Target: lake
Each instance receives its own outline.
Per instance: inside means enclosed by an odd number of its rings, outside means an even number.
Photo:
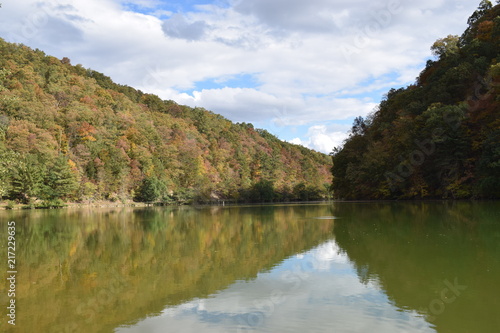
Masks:
[[[0,295],[2,332],[113,332],[126,333],[149,332],[451,332],[500,332],[500,202],[348,203],[335,203],[251,206],[120,208],[97,208],[46,210],[0,211],[1,272],[4,278]],[[15,297],[8,296],[11,283],[7,262],[9,221],[15,221]],[[15,299],[15,327],[7,323],[10,302]]]

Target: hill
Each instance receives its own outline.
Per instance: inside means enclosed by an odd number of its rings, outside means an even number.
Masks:
[[[221,199],[240,201],[314,200],[326,197],[331,179],[328,156],[300,146],[281,141],[267,131],[254,128],[252,124],[235,124],[221,116],[203,109],[184,106],[132,88],[114,83],[108,76],[79,65],[73,66],[68,58],[58,59],[23,45],[8,43],[0,38],[0,199],[9,199],[30,204],[59,201],[129,200],[171,202],[211,201]]]
[[[399,89],[391,89],[375,111],[365,119],[359,117],[355,120],[349,137],[342,147],[334,149],[332,153],[333,163],[333,191],[338,198],[351,199],[472,198],[500,198],[500,62],[500,5],[493,6],[490,1],[482,1],[479,7],[468,20],[468,27],[462,36],[448,36],[437,41],[431,48],[437,59],[428,61],[426,67],[420,74],[415,84]]]

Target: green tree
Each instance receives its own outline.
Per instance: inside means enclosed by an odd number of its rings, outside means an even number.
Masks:
[[[262,202],[272,202],[275,197],[275,194],[274,185],[271,181],[267,180],[261,180],[255,184],[254,185],[251,192],[251,198],[253,201]]]
[[[166,186],[161,180],[156,177],[148,177],[143,179],[142,183],[138,190],[135,200],[141,202],[154,202],[164,198],[166,196],[167,190]]]

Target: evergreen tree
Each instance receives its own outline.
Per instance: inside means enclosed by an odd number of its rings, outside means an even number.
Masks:
[[[29,201],[37,198],[41,193],[43,185],[43,179],[46,169],[43,164],[39,163],[37,156],[29,154],[18,161],[12,170],[11,183],[10,197],[17,199],[24,203],[28,203]]]
[[[44,199],[50,200],[68,198],[78,189],[78,180],[76,175],[70,167],[68,159],[63,156],[59,156],[51,163],[50,167],[46,172],[43,186],[41,187],[40,196]]]

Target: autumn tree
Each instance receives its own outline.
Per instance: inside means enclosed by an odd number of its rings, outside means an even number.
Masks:
[[[439,39],[433,44],[431,48],[432,54],[440,58],[442,57],[449,56],[455,54],[459,51],[458,42],[459,44],[459,36],[455,35],[448,35],[447,37]]]

